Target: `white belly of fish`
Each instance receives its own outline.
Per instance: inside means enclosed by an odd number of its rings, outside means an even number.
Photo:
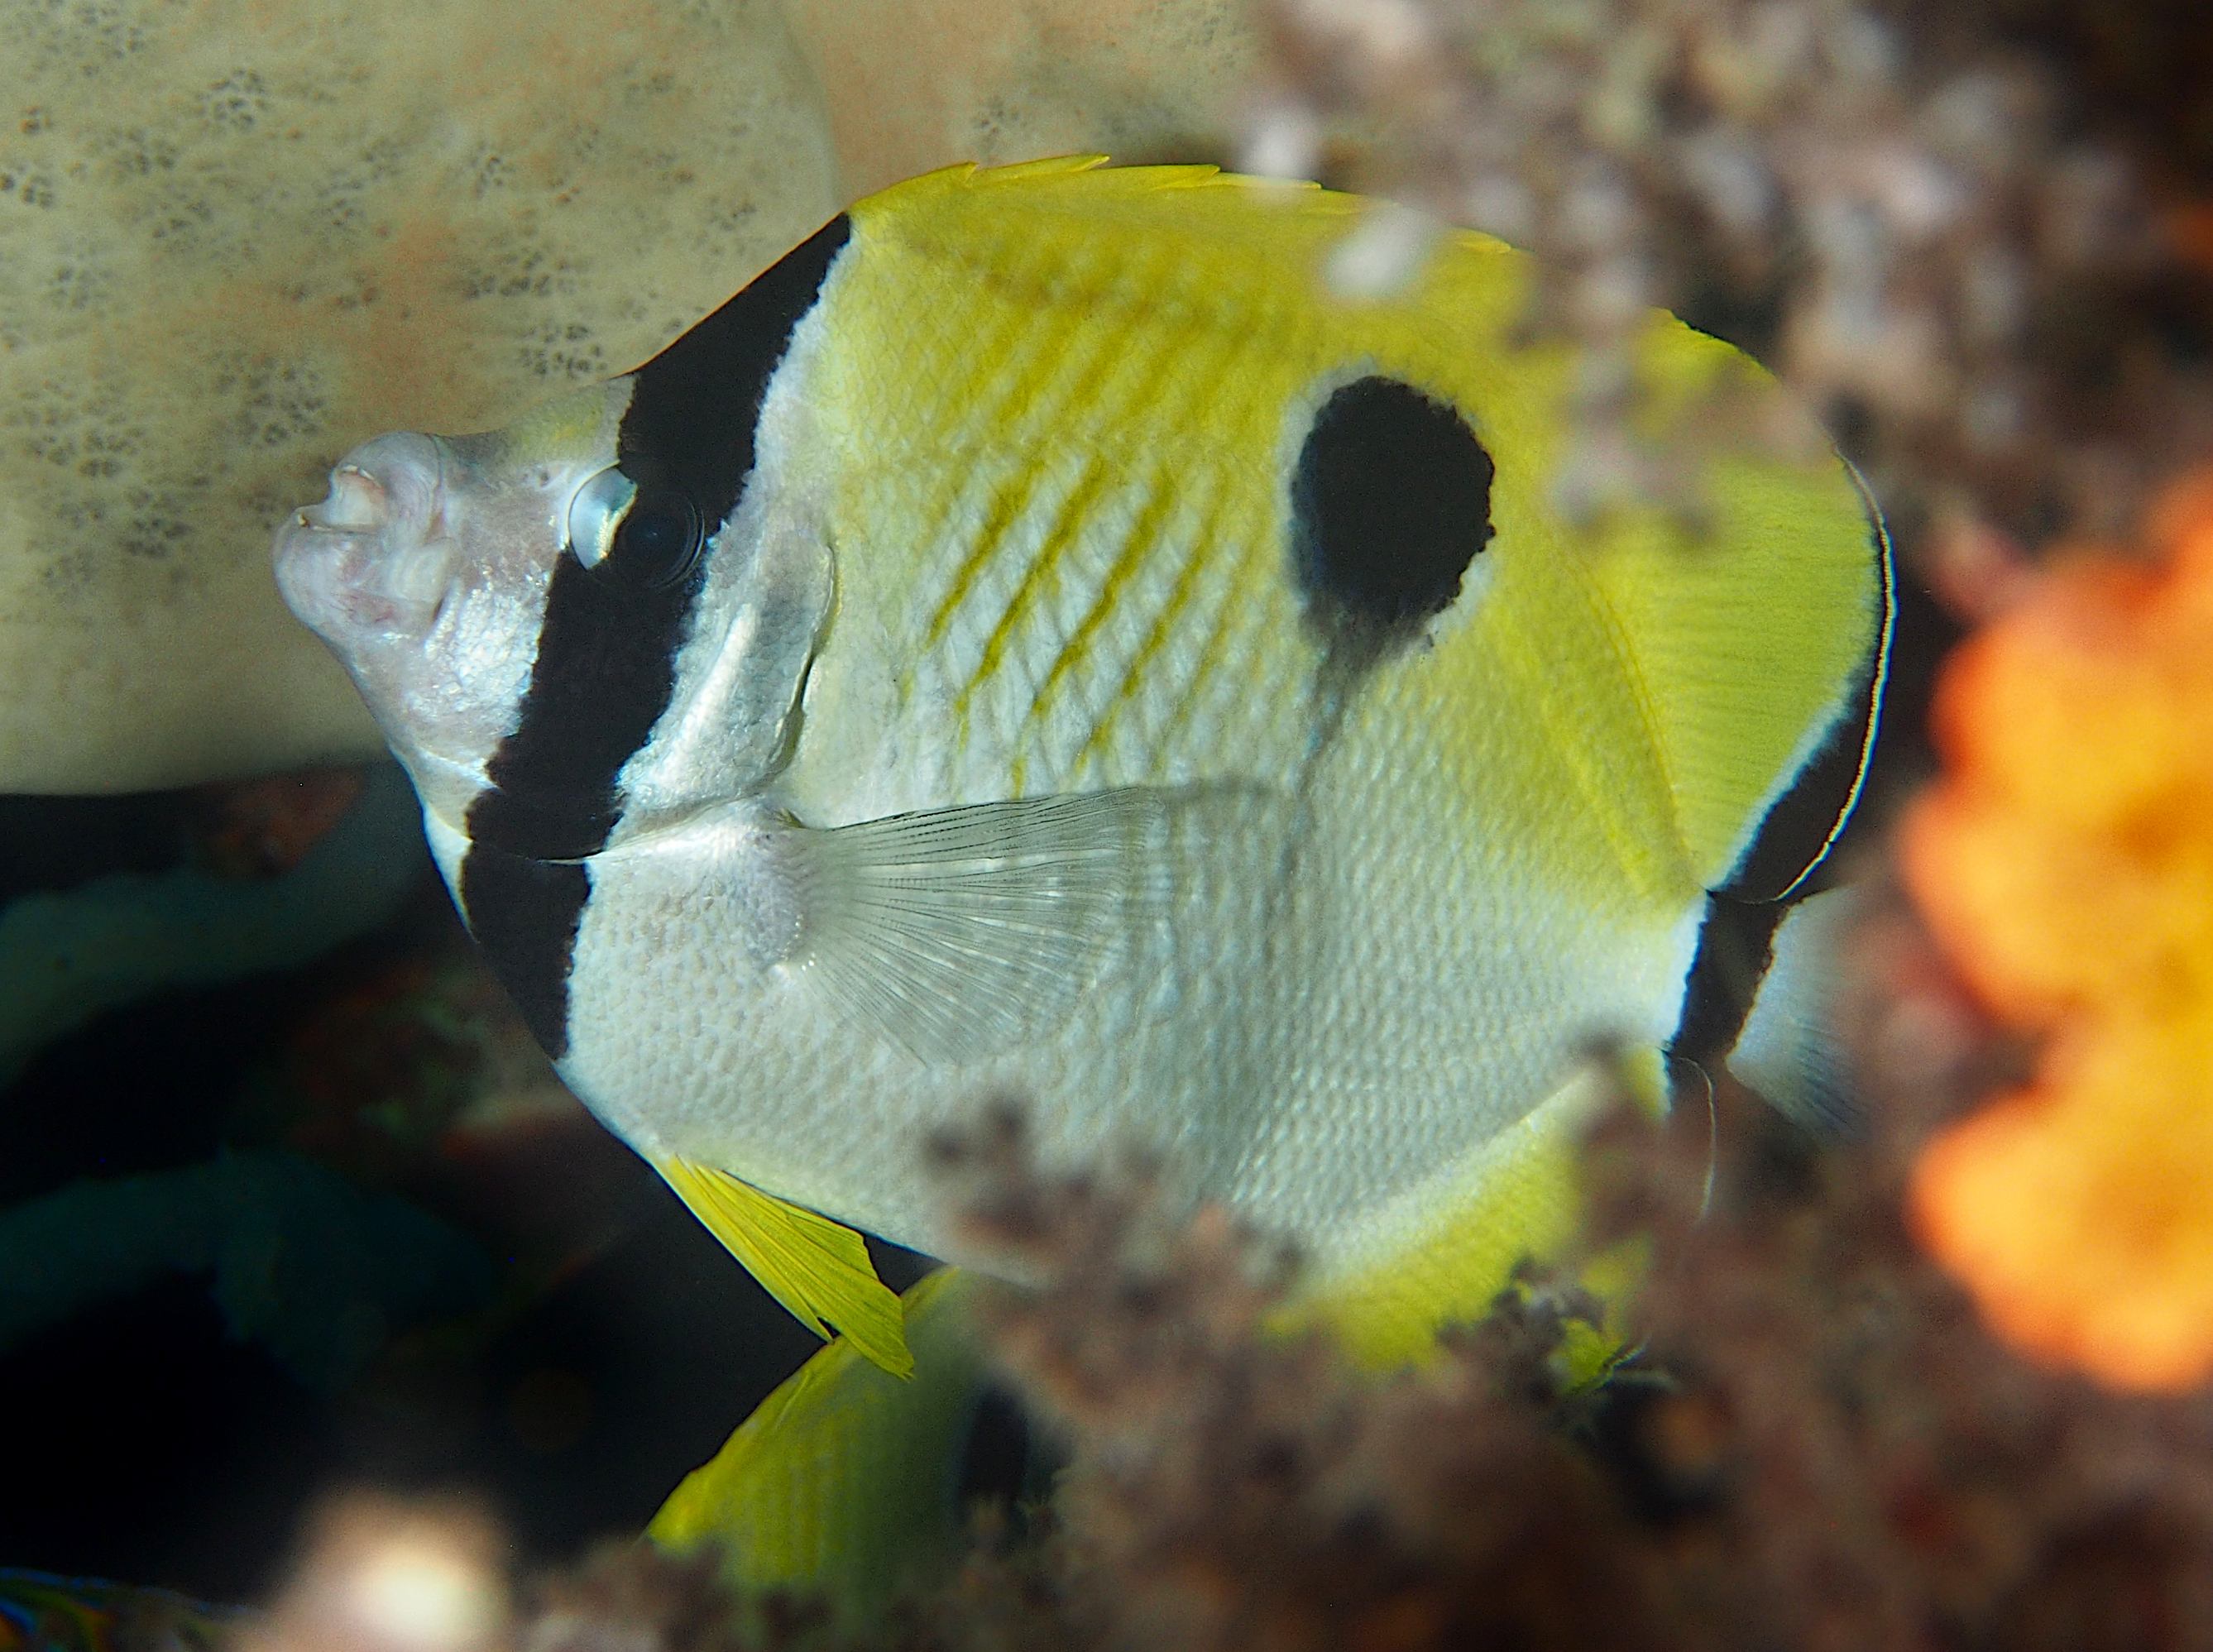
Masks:
[[[1167,794],[1167,875],[1150,896],[1106,902],[1088,952],[1065,980],[1027,980],[1003,1021],[960,995],[1015,997],[1003,979],[951,983],[946,1015],[982,1019],[936,1028],[909,998],[930,984],[867,979],[871,958],[846,935],[810,937],[803,848],[830,835],[792,830],[755,806],[731,806],[601,853],[576,944],[564,1077],[609,1125],[645,1151],[737,1167],[786,1198],[918,1249],[960,1257],[924,1148],[931,1132],[972,1123],[994,1099],[1020,1101],[1048,1161],[1078,1163],[1130,1145],[1164,1149],[1185,1186],[1298,1242],[1326,1271],[1382,1257],[1465,1186],[1464,1163],[1553,1093],[1583,1049],[1600,1038],[1657,1045],[1673,1024],[1695,938],[1697,911],[1639,925],[1544,899],[1514,836],[1459,838],[1417,807],[1380,820],[1226,786]]]

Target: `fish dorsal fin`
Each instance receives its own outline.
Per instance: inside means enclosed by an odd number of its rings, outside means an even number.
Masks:
[[[899,1300],[876,1276],[860,1234],[822,1216],[781,1200],[719,1169],[674,1155],[655,1158],[655,1167],[693,1214],[782,1305],[816,1335],[828,1338],[833,1327],[873,1363],[898,1377],[911,1375],[914,1364],[905,1341]]]
[[[1801,460],[1723,453],[1709,460],[1704,489],[1714,507],[1704,533],[1671,523],[1661,511],[1629,513],[1600,528],[1590,570],[1609,607],[1645,722],[1666,774],[1685,846],[1703,884],[1752,899],[1774,899],[1793,889],[1827,851],[1856,794],[1873,737],[1893,614],[1890,556],[1880,521],[1848,466],[1830,454]],[[1662,316],[1649,327],[1639,358],[1662,400],[1692,400],[1730,373],[1764,374],[1723,343]],[[1803,782],[1823,794],[1785,823],[1777,806]]]
[[[930,1065],[962,1065],[1052,1031],[1118,951],[1130,958],[1170,916],[1208,839],[1240,810],[1268,806],[1255,788],[1138,788],[1006,801],[913,814],[802,834],[808,893],[802,966],[846,1015]]]

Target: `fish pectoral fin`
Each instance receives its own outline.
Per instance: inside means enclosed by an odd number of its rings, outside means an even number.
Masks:
[[[1218,786],[1174,789],[1147,787],[991,802],[804,832],[810,893],[803,961],[838,1009],[930,1065],[963,1065],[1054,1029],[1119,948],[1134,953],[1171,914],[1184,873],[1220,809],[1255,789]]]
[[[771,1295],[811,1331],[826,1338],[838,1332],[872,1363],[901,1379],[911,1375],[914,1362],[905,1339],[900,1300],[877,1277],[860,1234],[848,1227],[774,1197],[719,1169],[674,1155],[655,1158],[655,1167],[693,1214]]]

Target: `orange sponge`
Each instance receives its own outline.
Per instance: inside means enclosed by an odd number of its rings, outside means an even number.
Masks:
[[[2002,1016],[2049,1035],[2033,1083],[1942,1134],[1923,1151],[1912,1183],[1910,1210],[1923,1242],[1969,1286],[1993,1327],[2028,1353],[2073,1363],[2119,1387],[2181,1388],[2213,1375],[2213,474],[2186,481],[2166,497],[2151,534],[2161,567],[2096,556],[2061,566],[2025,601],[1965,643],[1947,665],[1935,710],[1935,733],[1948,771],[1908,815],[1901,844],[1905,876],[1934,930],[1968,982]]]

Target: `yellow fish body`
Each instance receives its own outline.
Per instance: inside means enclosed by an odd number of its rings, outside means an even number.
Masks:
[[[286,598],[344,660],[421,792],[431,844],[471,926],[576,1092],[651,1161],[794,1310],[899,1367],[898,1303],[875,1283],[853,1228],[963,1260],[920,1147],[993,1095],[1023,1097],[1045,1155],[1072,1161],[1133,1140],[1163,1149],[1188,1187],[1302,1243],[1312,1294],[1381,1357],[1483,1301],[1560,1220],[1579,1059],[1595,1040],[1718,1055],[1744,1008],[1715,1003],[1700,951],[1723,911],[1786,894],[1826,849],[1858,783],[1888,630],[1887,558],[1839,460],[1715,460],[1709,532],[1689,539],[1658,509],[1577,530],[1552,509],[1570,356],[1511,343],[1530,278],[1523,257],[1472,233],[1444,238],[1401,296],[1363,302],[1332,295],[1319,272],[1362,202],[1188,168],[1106,169],[1075,161],[930,174],[858,204],[651,363],[488,436],[383,436],[352,454],[277,546]],[[1641,365],[1667,402],[1756,370],[1730,347],[1655,314]]]

